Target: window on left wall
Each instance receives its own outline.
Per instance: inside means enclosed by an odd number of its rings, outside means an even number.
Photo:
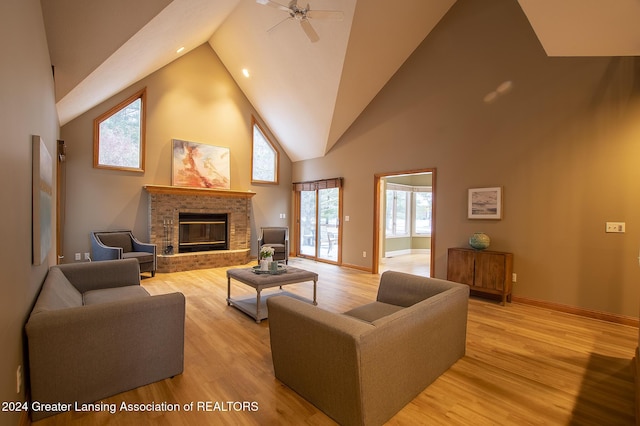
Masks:
[[[146,89],[143,89],[117,105],[94,120],[94,145],[93,166],[97,168],[143,172],[145,155],[145,113]]]

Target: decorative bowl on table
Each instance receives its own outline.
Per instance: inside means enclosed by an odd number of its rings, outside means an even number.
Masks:
[[[257,274],[269,274],[276,275],[281,274],[286,272],[287,268],[286,264],[277,263],[277,269],[274,269],[262,270],[260,265],[252,267],[252,271]]]

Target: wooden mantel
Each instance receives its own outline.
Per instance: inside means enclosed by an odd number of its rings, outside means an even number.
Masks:
[[[215,196],[220,197],[247,198],[253,197],[256,193],[251,191],[244,191],[220,189],[198,188],[173,186],[159,185],[144,185],[143,188],[150,193],[165,194],[188,195]]]

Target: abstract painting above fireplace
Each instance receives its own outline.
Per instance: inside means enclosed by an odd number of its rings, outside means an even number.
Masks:
[[[172,151],[172,182],[173,186],[195,187],[218,189],[230,189],[230,157],[229,148],[215,146],[193,142],[185,141],[174,139]]]

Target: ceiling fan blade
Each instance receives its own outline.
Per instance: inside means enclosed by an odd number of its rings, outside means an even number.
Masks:
[[[286,6],[270,0],[257,0],[255,1],[259,4],[266,5],[277,9],[289,12],[291,10]]]
[[[318,19],[341,20],[343,19],[344,15],[342,11],[318,10],[310,10],[305,13],[308,18]]]
[[[277,27],[282,24],[282,23],[291,19],[294,19],[291,17],[287,17],[276,24],[267,30],[267,33],[269,33],[275,29]]]
[[[316,42],[319,40],[319,36],[313,28],[310,23],[307,19],[303,19],[299,21],[302,28],[311,42]]]

